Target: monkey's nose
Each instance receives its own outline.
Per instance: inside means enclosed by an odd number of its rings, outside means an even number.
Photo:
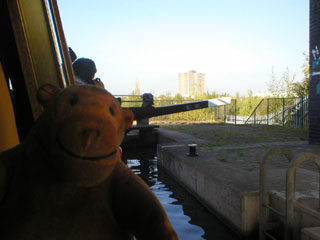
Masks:
[[[97,140],[99,139],[100,135],[100,131],[95,129],[85,129],[81,131],[82,143],[82,151],[85,155],[90,148],[90,147],[94,145]]]
[[[81,135],[82,133],[82,137],[86,137],[91,136],[95,138],[99,137],[100,135],[100,131],[95,129],[84,129],[83,131],[82,129]]]

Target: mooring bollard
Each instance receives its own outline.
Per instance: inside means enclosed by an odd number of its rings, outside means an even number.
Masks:
[[[193,156],[198,156],[198,155],[196,151],[197,144],[188,144],[189,149],[189,153],[186,155],[188,156],[195,157]]]

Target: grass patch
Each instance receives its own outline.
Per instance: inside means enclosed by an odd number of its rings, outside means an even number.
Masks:
[[[217,159],[221,162],[227,162],[227,158],[219,158]]]
[[[209,142],[211,143],[207,143],[206,146],[207,147],[219,147],[225,145],[223,143],[219,142]]]
[[[242,152],[239,152],[238,155],[240,157],[244,157],[246,155]]]
[[[244,170],[251,172],[255,170],[254,168],[247,168]]]
[[[278,126],[245,126],[223,125],[214,123],[198,124],[192,123],[194,124],[169,124],[161,125],[161,127],[180,132],[188,134],[200,139],[207,140],[208,142],[206,146],[208,147],[229,146],[241,146],[249,144],[266,143],[270,144],[272,142],[302,141],[308,139],[308,135],[306,130],[300,129],[289,128]]]

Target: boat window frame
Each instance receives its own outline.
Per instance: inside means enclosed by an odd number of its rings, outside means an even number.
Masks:
[[[48,83],[63,88],[74,84],[74,75],[72,67],[72,63],[69,54],[67,43],[65,37],[59,12],[58,5],[56,0],[7,0],[8,8],[22,69],[34,119],[36,119],[43,110],[42,106],[37,102],[37,89],[42,85]]]

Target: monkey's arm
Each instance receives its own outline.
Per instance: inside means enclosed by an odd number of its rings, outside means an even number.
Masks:
[[[149,239],[158,240],[174,240],[178,239],[176,233],[170,223],[166,213],[160,202],[144,181],[130,170],[126,165],[122,167],[114,170],[118,171],[119,177],[114,202],[114,211],[117,221],[136,236],[139,240]]]

